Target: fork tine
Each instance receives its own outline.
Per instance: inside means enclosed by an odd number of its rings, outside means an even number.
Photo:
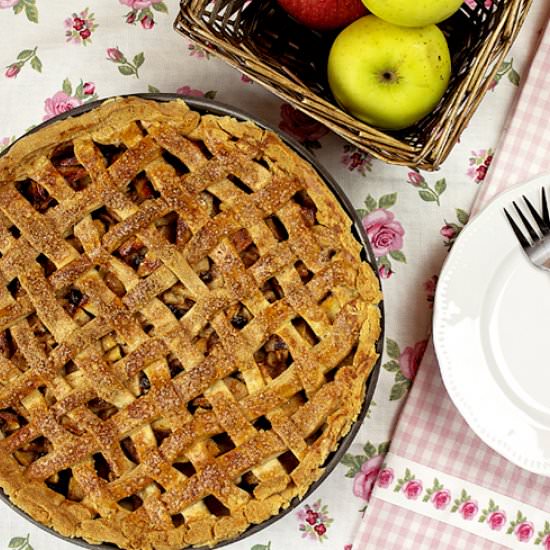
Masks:
[[[548,205],[545,188],[543,186],[542,188],[542,217],[547,225],[550,227],[550,219]]]
[[[523,248],[529,248],[530,244],[506,209],[504,207],[504,212],[517,238]]]
[[[515,209],[522,221],[533,242],[537,242],[541,239],[540,238],[531,225],[523,213],[514,201],[513,204]]]
[[[533,218],[539,227],[540,230],[543,235],[547,235],[550,231],[550,226],[545,221],[539,214],[528,199],[523,195],[523,199],[527,205],[530,212]]]

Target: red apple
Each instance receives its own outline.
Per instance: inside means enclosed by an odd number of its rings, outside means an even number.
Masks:
[[[278,0],[279,5],[290,15],[300,23],[310,28],[317,30],[330,30],[342,28],[359,18],[366,15],[367,11],[361,0]]]

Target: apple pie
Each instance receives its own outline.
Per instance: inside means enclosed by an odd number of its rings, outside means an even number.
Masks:
[[[0,160],[0,485],[13,503],[37,521],[63,535],[95,543],[108,542],[127,549],[173,550],[227,540],[281,512],[322,474],[324,462],[350,428],[361,408],[367,379],[377,359],[376,344],[380,336],[379,283],[351,230],[352,222],[316,171],[273,133],[248,122],[195,112],[182,100],[159,102],[134,97],[110,100],[84,114],[53,123],[19,140]]]

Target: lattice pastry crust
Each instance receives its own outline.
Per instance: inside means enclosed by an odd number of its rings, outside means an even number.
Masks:
[[[0,161],[0,486],[17,506],[63,535],[135,549],[170,550],[227,540],[276,514],[320,476],[325,459],[349,429],[361,406],[365,381],[377,358],[375,343],[380,336],[379,285],[369,265],[360,259],[360,246],[351,234],[351,221],[314,170],[275,135],[251,123],[192,112],[183,101],[159,102],[132,98],[111,100],[86,114],[51,125],[19,141]]]

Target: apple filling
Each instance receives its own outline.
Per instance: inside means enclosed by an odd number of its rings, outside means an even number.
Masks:
[[[296,203],[300,206],[300,212],[305,223],[307,227],[312,227],[318,223],[316,216],[317,212],[317,208],[315,204],[309,195],[305,190],[301,190],[296,193],[293,198]]]
[[[162,301],[170,310],[178,320],[182,317],[192,308],[195,303],[190,292],[185,287],[181,282],[178,282],[168,290],[163,293],[160,297]]]
[[[119,339],[118,335],[113,331],[101,338],[100,342],[103,353],[103,359],[110,363],[114,363],[124,357],[127,353],[127,345]]]
[[[241,303],[237,303],[232,306],[226,310],[226,315],[233,327],[240,330],[240,329],[244,328],[253,317],[252,313]]]
[[[7,437],[12,434],[18,431],[22,427],[28,423],[24,416],[20,414],[12,408],[8,408],[6,409],[0,409],[0,439]]]
[[[198,262],[193,266],[194,271],[198,274],[200,279],[206,284],[208,288],[212,290],[218,288],[222,288],[224,284],[223,276],[216,265],[209,257],[205,257]]]
[[[255,352],[254,357],[255,362],[257,363],[264,378],[268,382],[276,378],[282,374],[292,362],[292,358],[287,345],[282,338],[274,333],[261,348]]]
[[[74,191],[80,191],[84,189],[91,183],[91,179],[86,169],[80,163],[74,154],[74,150],[72,146],[68,146],[62,145],[55,150],[51,158],[52,164]]]
[[[62,305],[67,312],[79,326],[83,326],[89,322],[94,317],[90,312],[86,311],[85,306],[89,303],[89,298],[78,289],[74,287],[70,287],[62,297],[61,300]]]
[[[223,379],[224,383],[237,401],[244,399],[249,393],[243,376],[240,371],[236,371],[229,376]]]
[[[16,187],[21,195],[32,205],[34,209],[41,213],[45,212],[50,208],[58,204],[54,198],[50,196],[47,190],[43,186],[32,180],[28,179],[16,183]]]
[[[156,228],[167,241],[173,244],[178,248],[182,248],[191,238],[192,234],[186,222],[175,212],[172,212],[155,221]]]
[[[114,254],[117,255],[128,265],[134,269],[140,277],[145,277],[149,275],[162,265],[159,260],[154,260],[147,256],[148,250],[139,238],[133,236],[120,246]]]
[[[193,338],[192,343],[195,349],[204,355],[205,357],[209,355],[214,345],[219,342],[219,337],[211,325],[209,323],[199,331],[198,335]]]
[[[47,454],[52,451],[53,447],[50,441],[43,436],[39,436],[34,440],[19,447],[13,454],[18,463],[22,466],[26,467]]]

